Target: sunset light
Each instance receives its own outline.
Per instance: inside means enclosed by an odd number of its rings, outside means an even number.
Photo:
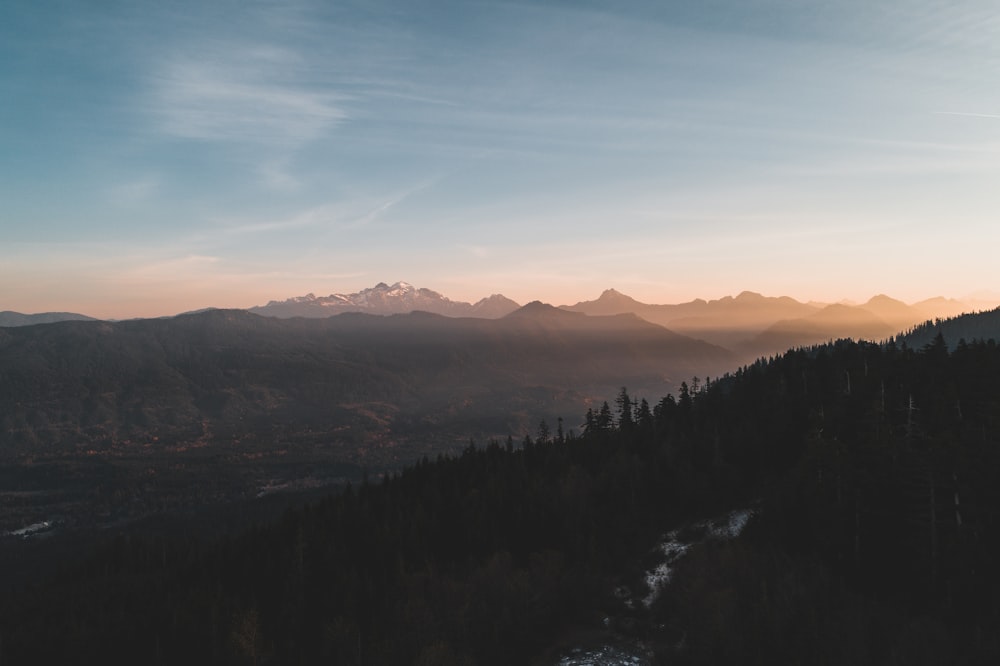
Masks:
[[[360,5],[316,2],[129,3],[94,6],[7,2],[0,23],[0,87],[7,102],[0,111],[0,280],[5,308],[27,312],[70,310],[101,317],[156,316],[204,307],[247,307],[302,294],[356,291],[382,281],[407,280],[471,302],[498,291],[518,301],[576,302],[612,286],[649,303],[736,295],[744,289],[812,301],[865,300],[880,291],[909,302],[938,295],[960,298],[985,290],[996,296],[993,250],[1000,242],[1000,91],[989,83],[998,58],[997,17],[991,2],[789,3],[773,0],[695,3],[410,3],[385,0]]]

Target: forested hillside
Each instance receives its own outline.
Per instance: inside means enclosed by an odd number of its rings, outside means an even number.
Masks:
[[[601,618],[616,617],[664,663],[986,664],[1000,659],[1000,464],[1000,350],[994,342],[961,342],[952,353],[940,336],[921,349],[845,341],[762,361],[705,386],[696,380],[651,406],[622,390],[615,405],[594,405],[581,436],[568,438],[560,423],[546,424],[520,442],[490,443],[370,481],[240,536],[220,540],[115,538],[55,578],[2,600],[3,663],[60,663],[77,660],[111,663],[332,663],[510,664],[550,658],[565,637],[604,630]],[[631,577],[662,531],[715,510],[755,501],[761,509],[741,540],[696,546],[680,564],[674,582],[650,610],[626,608],[611,590]]]

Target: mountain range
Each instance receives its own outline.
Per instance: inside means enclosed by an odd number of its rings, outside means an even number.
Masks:
[[[862,304],[801,302],[789,297],[770,297],[749,291],[715,300],[698,299],[678,304],[647,304],[609,288],[595,300],[560,306],[563,310],[597,316],[633,314],[678,333],[729,349],[741,363],[780,353],[790,348],[807,346],[841,338],[885,339],[929,320],[951,317],[977,309],[977,304],[939,297],[908,304],[881,294]],[[404,282],[391,285],[383,283],[356,293],[318,297],[313,294],[270,303],[249,309],[255,314],[278,317],[325,317],[344,312],[361,312],[384,315],[423,311],[451,317],[500,318],[516,310],[519,304],[497,293],[474,304],[451,300],[430,289],[417,288]]]
[[[744,291],[737,296],[708,301],[700,299],[673,305],[654,305],[642,303],[609,288],[596,300],[561,307],[570,311],[605,315],[629,312],[674,331],[728,348],[744,361],[780,353],[790,348],[807,346],[841,338],[883,340],[931,319],[952,317],[974,309],[973,305],[951,299],[933,298],[910,305],[881,294],[860,305],[803,303],[788,297],[767,297],[754,292]]]
[[[561,310],[596,316],[631,314],[680,334],[730,350],[739,364],[780,353],[790,348],[813,345],[840,338],[879,340],[904,332],[925,321],[956,316],[982,308],[983,303],[973,303],[938,297],[910,304],[879,294],[862,304],[801,302],[787,296],[771,297],[748,291],[714,300],[697,299],[680,304],[653,304],[643,303],[613,289],[607,289],[595,300],[560,306]],[[423,312],[454,318],[500,319],[516,311],[520,304],[498,293],[473,303],[452,300],[435,291],[400,282],[390,285],[383,282],[355,293],[337,293],[324,296],[309,294],[249,308],[248,312],[266,317],[285,318],[323,318],[346,313],[361,313],[384,316]],[[5,312],[0,314],[0,327],[12,327],[66,320],[90,319],[73,313],[46,313],[33,315]]]
[[[426,288],[418,288],[404,282],[397,282],[391,285],[382,282],[373,287],[351,294],[335,294],[317,297],[313,293],[280,301],[271,301],[266,305],[249,308],[250,312],[264,316],[322,318],[346,312],[361,312],[380,315],[404,314],[415,311],[423,311],[453,317],[474,317],[492,319],[503,317],[518,308],[519,304],[499,294],[484,298],[474,304],[451,300],[437,292]]]

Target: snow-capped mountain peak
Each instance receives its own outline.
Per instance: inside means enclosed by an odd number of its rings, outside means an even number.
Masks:
[[[267,305],[250,308],[251,312],[267,316],[286,317],[324,317],[345,312],[363,312],[382,315],[403,314],[418,310],[449,316],[466,316],[486,318],[499,318],[518,308],[518,304],[500,295],[494,295],[473,305],[463,302],[451,300],[437,292],[426,288],[418,288],[408,283],[400,281],[391,285],[381,282],[372,287],[350,294],[335,293],[324,297],[316,297],[313,293],[280,301],[271,301]]]

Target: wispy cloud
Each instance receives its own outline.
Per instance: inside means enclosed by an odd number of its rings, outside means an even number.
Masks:
[[[249,235],[288,231],[311,228],[329,231],[340,231],[362,228],[381,218],[391,209],[410,197],[433,186],[439,179],[435,177],[426,179],[412,186],[388,195],[355,197],[308,207],[290,214],[269,219],[218,219],[214,221],[217,226],[215,231],[199,233],[193,240],[208,241],[212,237]]]
[[[128,276],[129,282],[161,281],[167,279],[178,281],[189,281],[205,273],[212,272],[214,266],[221,262],[220,257],[195,254],[183,254],[185,255],[150,258],[143,262],[137,262],[125,269],[124,273]]]
[[[349,117],[338,96],[296,80],[297,59],[294,53],[276,49],[252,49],[238,49],[231,55],[203,60],[188,56],[176,57],[163,64],[154,82],[152,94],[153,109],[163,132],[174,137],[197,140],[296,145],[319,137]]]
[[[271,219],[252,221],[238,219],[216,220],[221,226],[211,235],[221,235],[225,236],[255,234],[282,231],[312,227],[341,226],[350,221],[350,216],[345,213],[344,205],[337,203],[330,203],[304,209],[291,215]]]
[[[432,177],[392,195],[377,205],[369,211],[353,220],[350,226],[355,227],[365,226],[381,216],[391,208],[396,206],[405,200],[414,195],[433,186],[440,179],[437,177]]]

